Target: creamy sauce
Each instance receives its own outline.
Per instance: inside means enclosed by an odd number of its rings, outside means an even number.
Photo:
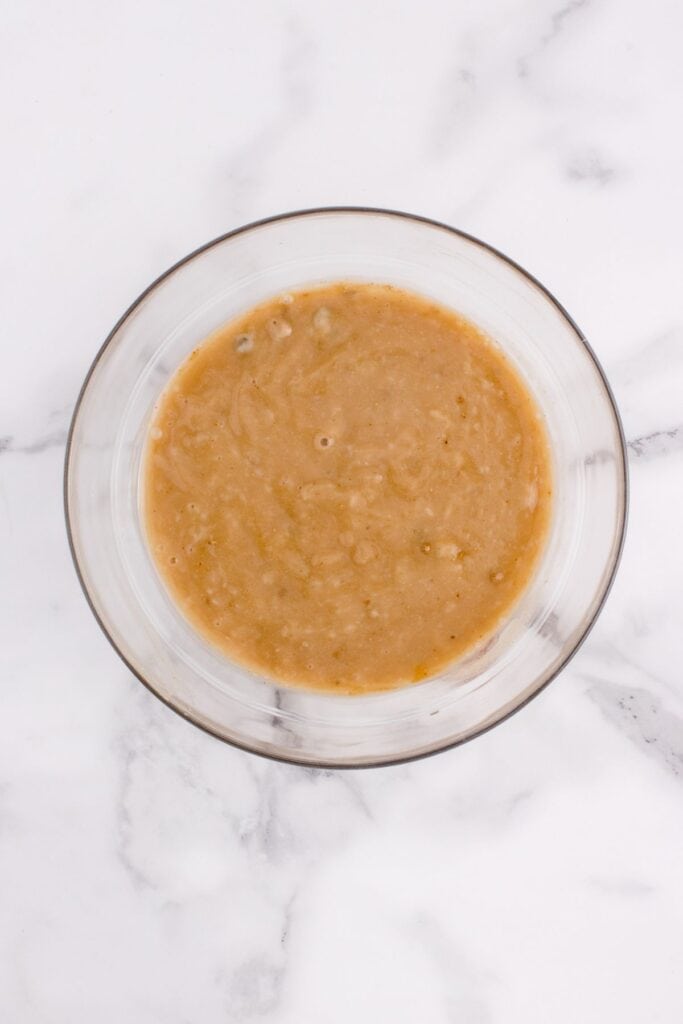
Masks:
[[[502,353],[467,320],[421,297],[390,286],[339,283],[274,298],[217,332],[190,355],[176,373],[155,410],[148,441],[144,485],[146,530],[156,566],[178,605],[199,632],[231,658],[276,681],[338,692],[362,692],[389,688],[432,676],[489,634],[526,588],[545,542],[551,507],[551,469],[545,430],[534,400]]]

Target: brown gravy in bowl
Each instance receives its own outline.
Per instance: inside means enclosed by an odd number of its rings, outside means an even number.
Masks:
[[[273,680],[344,694],[382,690],[431,677],[486,637],[513,606],[530,581],[546,540],[552,503],[550,451],[540,411],[524,383],[502,352],[470,322],[433,301],[391,286],[341,282],[272,298],[210,336],[179,368],[161,398],[151,424],[144,468],[144,509],[147,537],[158,571],[181,610],[201,635],[232,659]]]

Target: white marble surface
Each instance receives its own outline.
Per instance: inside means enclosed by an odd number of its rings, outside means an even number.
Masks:
[[[117,1024],[410,1022],[492,1024],[679,1024],[683,1017],[683,650],[680,533],[683,474],[682,140],[681,125],[683,7],[674,0],[505,0],[342,3],[337,0],[96,3],[23,1],[2,6],[2,371],[0,375],[0,1018],[10,1024]],[[204,240],[254,218],[297,207],[343,203],[394,206],[447,220],[499,246],[541,278],[570,309],[593,343],[615,387],[629,440],[632,480],[631,529],[618,582],[595,632],[567,671],[520,715],[470,745],[412,766],[339,774],[280,766],[227,748],[174,716],[131,677],[102,637],[81,596],[67,552],[61,505],[62,458],[68,420],[83,373],[114,320],[152,277]]]

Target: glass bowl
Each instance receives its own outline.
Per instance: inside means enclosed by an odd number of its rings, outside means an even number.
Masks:
[[[248,750],[295,763],[333,767],[355,767],[393,763],[433,753],[480,734],[521,707],[557,674],[577,649],[597,617],[614,576],[624,537],[627,489],[625,447],[617,409],[602,370],[581,332],[551,294],[511,260],[471,236],[424,218],[385,210],[334,208],[291,213],[261,221],[222,236],[183,259],[149,287],[120,319],[97,355],[78,397],[67,448],[65,475],[65,508],[72,555],[86,596],[101,627],[129,669],[165,703],[213,735]],[[392,691],[364,696],[343,696],[274,685],[232,662],[205,642],[182,616],[160,580],[147,547],[141,520],[141,460],[152,410],[166,383],[189,352],[216,328],[275,293],[339,279],[392,283],[419,292],[465,315],[492,337],[522,374],[544,413],[553,453],[555,486],[554,512],[544,556],[522,598],[484,643],[436,677]]]

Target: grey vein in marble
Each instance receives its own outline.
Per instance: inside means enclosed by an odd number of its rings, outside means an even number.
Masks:
[[[530,62],[543,53],[547,48],[564,30],[566,22],[582,9],[588,6],[589,0],[569,0],[551,14],[549,27],[542,35],[536,47],[525,56],[520,58],[518,62],[518,74],[520,78],[526,78],[530,72]]]
[[[587,884],[606,894],[611,895],[618,899],[624,897],[638,899],[647,898],[657,891],[655,886],[640,879],[628,877],[603,877],[591,876],[586,879]]]
[[[446,79],[441,90],[440,113],[434,124],[432,150],[435,156],[443,157],[451,153],[466,121],[473,116],[477,107],[477,76],[470,66],[459,66]]]
[[[33,442],[22,444],[16,443],[13,435],[0,436],[0,455],[5,453],[24,454],[39,454],[56,448],[62,449],[66,443],[67,435],[66,430],[55,430],[38,438]]]
[[[277,775],[272,770],[256,776],[249,765],[248,770],[259,787],[259,799],[256,815],[242,820],[239,827],[239,840],[249,849],[266,860],[276,862],[282,859],[291,845],[284,830],[280,813],[277,786]]]
[[[313,101],[310,79],[311,64],[314,52],[305,26],[297,18],[290,18],[285,27],[285,34],[279,68],[280,86],[277,92],[279,107],[269,120],[262,125],[249,140],[233,152],[227,164],[227,179],[240,215],[244,216],[243,208],[252,207],[260,185],[261,173],[267,168],[270,157],[282,142],[305,117]]]
[[[455,1022],[465,1021],[469,1024],[489,1024],[493,1019],[486,1001],[482,996],[482,970],[471,963],[465,950],[457,947],[445,931],[440,921],[433,915],[421,913],[410,924],[410,932],[420,951],[433,965],[435,977],[442,984],[442,997],[447,1020]]]
[[[662,362],[666,363],[668,369],[672,370],[672,364],[679,365],[683,360],[683,329],[677,324],[668,329],[645,340],[636,351],[619,360],[611,376],[615,378],[628,378],[636,375],[639,379],[644,375],[660,375]]]
[[[605,186],[612,182],[617,176],[616,169],[605,161],[603,157],[594,151],[575,156],[567,165],[567,175],[570,180],[579,183],[587,183]]]
[[[683,450],[683,424],[667,429],[661,429],[628,441],[627,446],[630,452],[636,460],[650,460],[675,453]]]
[[[587,677],[591,683],[588,694],[608,720],[617,727],[641,750],[677,777],[683,777],[683,718],[664,708],[661,699],[651,691],[637,687],[630,687],[593,677]]]
[[[230,1020],[242,1020],[271,1013],[276,1009],[280,1001],[285,972],[286,963],[274,963],[270,957],[263,955],[253,957],[240,964],[224,978],[226,994],[226,1008],[230,1015]]]

